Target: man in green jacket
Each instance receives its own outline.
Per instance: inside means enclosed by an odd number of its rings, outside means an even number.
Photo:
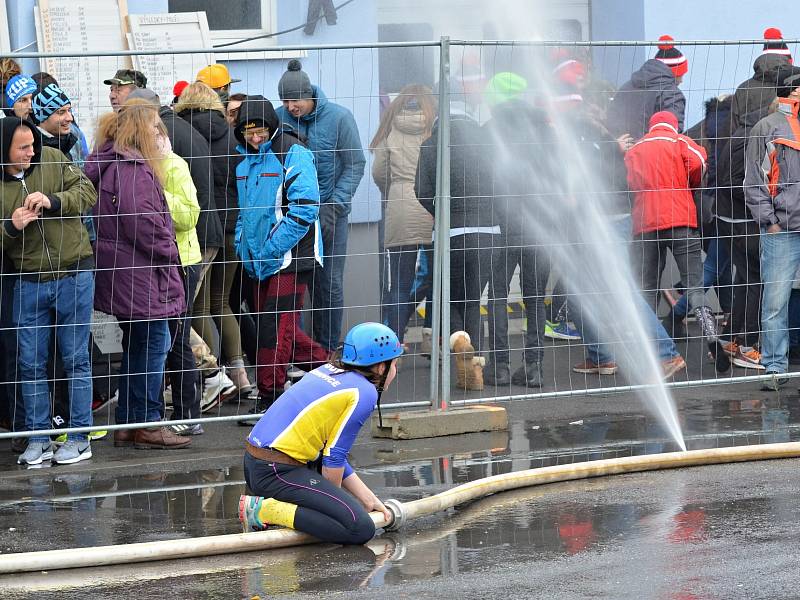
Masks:
[[[3,169],[0,185],[0,242],[6,255],[10,257],[19,273],[14,289],[13,319],[18,332],[19,374],[26,414],[25,423],[28,431],[50,429],[50,402],[46,371],[52,331],[56,333],[70,393],[70,427],[87,427],[92,425],[91,405],[92,397],[91,365],[89,353],[89,332],[94,296],[93,253],[81,215],[89,211],[96,201],[96,191],[89,180],[59,150],[42,147],[40,134],[32,124],[15,117],[0,119],[0,159]],[[35,465],[47,460],[67,464],[91,458],[91,449],[87,434],[68,434],[67,442],[54,453],[49,436],[31,436],[26,450],[18,459],[19,464]]]

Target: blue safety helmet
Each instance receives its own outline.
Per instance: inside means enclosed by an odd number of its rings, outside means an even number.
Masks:
[[[345,338],[342,348],[341,362],[353,366],[366,367],[397,358],[403,354],[403,349],[395,332],[383,324],[372,322],[358,324],[349,330]]]

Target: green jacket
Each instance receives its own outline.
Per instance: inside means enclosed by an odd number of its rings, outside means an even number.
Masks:
[[[172,219],[182,266],[187,266],[200,263],[202,259],[196,228],[200,213],[200,207],[198,202],[196,189],[193,183],[188,163],[172,151],[164,160],[165,181],[163,187],[165,196]]]
[[[82,216],[88,213],[98,199],[95,188],[79,169],[71,163],[61,151],[51,148],[42,148],[39,133],[34,130],[34,158],[21,180],[3,171],[0,183],[0,216],[3,220],[0,235],[3,250],[11,259],[18,270],[24,274],[38,274],[41,281],[53,280],[70,274],[69,268],[75,268],[80,261],[93,257],[93,252]],[[44,211],[38,220],[29,224],[24,230],[17,230],[11,220],[12,213],[21,206],[27,195],[38,190],[50,198],[51,208]],[[0,160],[8,155],[11,140],[4,131]],[[30,126],[26,122],[20,121],[21,126]]]

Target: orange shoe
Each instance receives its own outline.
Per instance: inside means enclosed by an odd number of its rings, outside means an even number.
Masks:
[[[733,364],[740,367],[758,370],[764,370],[765,368],[760,362],[761,355],[759,351],[753,348],[746,352],[739,348],[738,352],[732,359]]]
[[[682,356],[678,355],[674,357],[661,362],[664,379],[668,379],[675,375],[677,372],[686,368],[686,363]]]

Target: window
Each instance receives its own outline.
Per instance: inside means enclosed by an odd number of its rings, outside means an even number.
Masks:
[[[168,0],[168,13],[204,11],[207,17],[212,43],[218,44],[274,32],[276,29],[275,0]],[[275,38],[263,38],[249,43],[237,45],[238,48],[245,48],[249,45],[260,47],[276,43]]]

